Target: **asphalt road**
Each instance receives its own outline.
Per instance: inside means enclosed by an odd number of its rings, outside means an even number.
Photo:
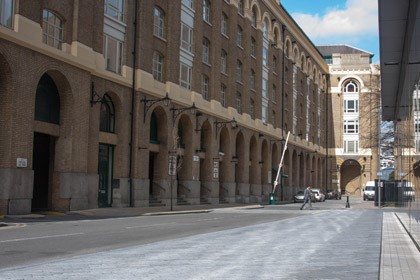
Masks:
[[[350,208],[344,208],[344,201],[329,201],[315,204],[313,210],[298,210],[300,205],[268,206],[262,209],[218,209],[210,213],[166,216],[145,216],[115,219],[33,222],[0,230],[0,279],[206,279],[378,279],[379,269],[382,211],[358,206],[369,205],[359,201]]]

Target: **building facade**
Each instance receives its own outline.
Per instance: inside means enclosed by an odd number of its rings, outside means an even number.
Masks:
[[[309,184],[323,189],[330,175],[327,171],[328,119],[326,114],[328,66],[317,49],[278,2],[273,0],[186,0],[176,1],[152,0],[52,1],[0,0],[0,214],[21,214],[39,210],[67,211],[91,208],[212,203],[259,203],[267,201],[275,180],[286,137],[290,131],[282,169],[282,175],[274,194],[277,200],[291,200],[294,193]]]
[[[373,55],[362,50],[345,45],[338,45],[334,46],[317,46],[329,65],[330,81],[332,131],[328,134],[331,142],[329,169],[331,176],[331,189],[339,188],[343,194],[361,196],[363,187],[367,181],[372,181],[378,178],[378,174],[380,163],[379,157],[380,133],[380,71],[378,65],[372,64],[371,60]]]

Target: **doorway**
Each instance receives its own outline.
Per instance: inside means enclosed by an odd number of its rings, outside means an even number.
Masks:
[[[51,193],[52,171],[54,156],[55,139],[49,135],[38,133],[34,133],[33,152],[33,168],[34,172],[33,193],[31,211],[43,211],[51,209]]]
[[[98,197],[98,207],[112,207],[112,189],[113,167],[113,159],[114,147],[110,145],[103,144],[99,144],[98,169],[99,180]]]

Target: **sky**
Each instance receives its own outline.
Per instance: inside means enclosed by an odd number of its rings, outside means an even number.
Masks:
[[[281,3],[315,45],[327,45],[344,44],[352,46],[374,54],[373,63],[379,63],[378,6],[378,0],[281,0]]]

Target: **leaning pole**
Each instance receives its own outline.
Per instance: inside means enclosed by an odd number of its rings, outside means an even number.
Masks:
[[[282,153],[276,178],[274,182],[272,194],[273,192],[273,196],[274,194],[276,187],[279,183],[279,180],[283,163],[285,152],[287,148],[287,145],[290,134],[290,130],[287,135],[284,147]]]

